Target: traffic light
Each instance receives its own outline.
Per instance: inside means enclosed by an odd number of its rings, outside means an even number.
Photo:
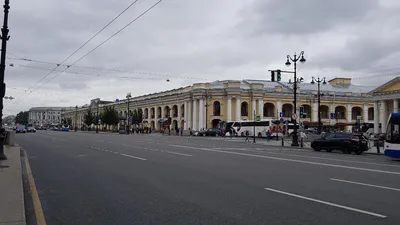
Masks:
[[[275,71],[271,71],[271,81],[273,81],[274,83],[275,79]]]
[[[304,108],[302,105],[299,109],[300,118],[303,118],[304,116]]]
[[[281,81],[281,70],[277,70],[277,81]]]

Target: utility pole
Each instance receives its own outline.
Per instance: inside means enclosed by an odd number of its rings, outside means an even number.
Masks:
[[[96,120],[97,118],[96,125],[96,133],[99,133],[99,106],[100,100],[97,100],[97,111]]]
[[[127,93],[126,97],[127,99],[127,129],[126,127],[127,131],[127,135],[129,135],[130,129],[129,122],[130,118],[129,103],[131,95],[131,93]]]
[[[206,113],[205,117],[206,123],[205,128],[207,131],[208,127],[208,106],[209,108],[208,99],[208,90],[206,90],[206,99],[205,97],[206,103],[205,102]]]
[[[2,32],[1,37],[2,43],[0,67],[0,143],[0,160],[6,160],[7,158],[5,154],[4,153],[4,146],[3,146],[5,138],[5,129],[4,129],[2,124],[3,110],[3,99],[5,95],[6,90],[6,86],[4,82],[5,71],[6,49],[7,41],[8,41],[10,37],[8,35],[9,31],[8,26],[8,15],[10,7],[9,4],[9,0],[5,0],[4,9],[4,14],[3,27],[1,30]]]
[[[76,133],[77,131],[77,112],[78,106],[76,106],[75,109],[76,109],[75,114],[75,129],[74,129]]]

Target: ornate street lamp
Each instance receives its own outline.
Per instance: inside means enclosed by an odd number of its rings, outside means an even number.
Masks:
[[[290,55],[287,55],[287,60],[285,64],[285,65],[289,67],[293,61],[294,65],[294,81],[293,85],[294,93],[294,99],[293,103],[295,111],[296,113],[297,94],[297,82],[298,82],[296,73],[297,67],[297,61],[301,61],[299,62],[304,63],[306,62],[306,59],[304,57],[304,51],[300,51],[302,52],[298,55],[296,55],[296,52],[292,58]],[[298,140],[297,127],[297,121],[295,118],[294,123],[294,129],[292,137],[292,141],[291,146],[299,146]]]
[[[318,133],[322,132],[321,131],[321,127],[322,123],[321,120],[320,103],[320,95],[321,97],[320,89],[320,84],[327,85],[325,76],[324,78],[320,79],[320,77],[319,76],[318,78],[312,77],[311,85],[317,83],[318,87],[317,91],[318,103]]]

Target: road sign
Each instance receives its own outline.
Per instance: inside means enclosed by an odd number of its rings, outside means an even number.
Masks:
[[[285,121],[285,125],[288,125],[289,121]]]
[[[256,114],[255,119],[256,122],[260,122],[261,120],[261,115],[260,114]]]
[[[163,123],[164,122],[162,118],[161,120],[160,118],[159,123]]]
[[[280,118],[280,122],[283,123],[284,121],[284,119],[282,118]]]
[[[297,114],[293,114],[292,117],[293,120],[296,120],[297,118]]]
[[[101,119],[100,120],[99,118],[98,123],[101,124]]]
[[[280,118],[284,117],[284,113],[282,112],[280,112],[279,115]]]
[[[129,119],[131,122],[133,120],[133,116],[130,116]]]
[[[331,113],[330,115],[331,119],[335,119],[336,116],[335,113]]]

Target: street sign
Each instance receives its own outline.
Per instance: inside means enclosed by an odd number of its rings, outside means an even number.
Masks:
[[[161,120],[160,118],[159,123],[163,123],[164,122],[162,118]]]
[[[288,125],[289,121],[285,121],[285,125]]]
[[[331,113],[330,115],[331,119],[335,119],[336,116],[335,113]]]
[[[100,120],[99,118],[98,123],[101,124],[101,119]]]
[[[255,119],[256,122],[260,122],[261,120],[261,115],[260,114],[256,114]]]
[[[280,118],[280,122],[283,123],[284,121],[284,119],[282,118]]]
[[[284,113],[282,112],[280,112],[279,115],[280,118],[284,117]]]
[[[292,117],[293,120],[296,120],[297,118],[297,114],[293,114]]]
[[[133,116],[130,116],[129,119],[131,122],[133,120]]]

